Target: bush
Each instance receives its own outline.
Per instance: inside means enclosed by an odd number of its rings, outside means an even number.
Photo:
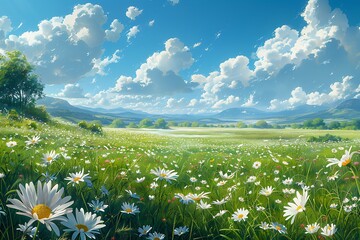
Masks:
[[[31,107],[26,109],[25,111],[25,115],[30,118],[32,118],[39,121],[44,122],[49,122],[50,120],[50,116],[46,110],[46,107],[44,106],[38,106],[36,107]]]
[[[342,137],[329,134],[327,134],[323,136],[315,137],[313,136],[308,139],[308,142],[338,142],[343,141],[348,139],[342,138]]]
[[[102,126],[101,124],[97,122],[96,123],[92,122],[94,123],[89,123],[85,121],[80,121],[78,124],[79,127],[83,129],[89,130],[94,133],[102,133]]]
[[[20,120],[20,117],[18,113],[15,109],[11,109],[8,114],[7,117],[9,120],[13,120],[16,121]]]

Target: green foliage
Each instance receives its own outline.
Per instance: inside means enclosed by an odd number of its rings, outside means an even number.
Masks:
[[[339,136],[332,135],[330,134],[325,134],[327,135],[317,137],[313,136],[308,139],[308,142],[340,142],[345,140],[349,140],[347,139],[345,139]]]
[[[110,125],[109,126],[109,127],[116,128],[122,128],[126,127],[126,126],[125,122],[121,119],[114,119]]]
[[[247,126],[244,122],[240,121],[238,123],[237,121],[236,127],[239,128],[247,128]]]
[[[20,117],[18,113],[15,109],[11,109],[8,114],[7,117],[9,120],[13,120],[16,121],[20,120]]]
[[[128,128],[137,128],[139,127],[135,124],[137,123],[131,122],[125,127]]]
[[[102,127],[101,123],[95,122],[91,122],[89,123],[85,121],[80,121],[78,124],[79,127],[83,129],[89,130],[94,133],[102,133],[103,131],[102,132]]]
[[[168,128],[168,124],[167,123],[163,118],[160,118],[156,120],[154,124],[154,128],[161,129],[166,129]]]
[[[7,52],[5,56],[0,55],[0,108],[14,108],[18,109],[22,113],[27,108],[35,106],[36,99],[43,97],[43,93],[44,85],[39,82],[37,76],[32,73],[34,69],[27,60],[25,56],[21,52],[17,51],[10,51],[12,52]]]
[[[173,127],[171,126],[175,127],[178,126],[177,122],[173,121],[169,121],[168,124],[169,127]]]
[[[27,108],[26,107],[24,114],[25,112],[25,115],[36,120],[43,122],[49,122],[51,118],[47,111],[45,106],[32,106]]]
[[[196,122],[193,122],[191,123],[191,127],[199,127],[199,123],[195,121]]]
[[[152,120],[148,118],[144,118],[146,119],[141,120],[139,124],[139,127],[142,128],[150,128],[153,124]]]
[[[256,122],[253,126],[255,128],[259,128],[263,129],[267,128],[271,128],[273,127],[264,120],[260,120]]]

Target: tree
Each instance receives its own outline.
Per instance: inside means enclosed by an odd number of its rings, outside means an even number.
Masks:
[[[6,55],[0,55],[0,107],[5,108],[15,108],[22,112],[28,108],[34,107],[36,100],[43,97],[45,95],[43,93],[44,85],[39,82],[36,74],[32,73],[34,69],[27,60],[25,56],[21,52],[17,51],[6,52]]]
[[[193,122],[191,123],[191,127],[199,127],[199,123],[195,121],[196,122]]]
[[[141,120],[139,124],[139,127],[142,128],[148,128],[152,126],[153,124],[152,120],[148,118],[144,118],[146,119]]]
[[[238,123],[237,121],[236,127],[239,128],[247,128],[247,126],[244,122],[240,121]]]
[[[339,129],[341,125],[340,122],[336,121],[333,121],[329,123],[328,128],[331,129]]]
[[[260,120],[256,122],[254,126],[256,128],[271,128],[271,124],[270,126],[265,120]]]
[[[122,119],[114,119],[110,125],[109,127],[118,128],[124,128],[126,125]]]
[[[137,128],[138,127],[134,122],[130,122],[126,127],[127,128]]]
[[[168,128],[167,122],[162,118],[160,118],[156,120],[154,124],[154,127],[160,129],[164,129]]]

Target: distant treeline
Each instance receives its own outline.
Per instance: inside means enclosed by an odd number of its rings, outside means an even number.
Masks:
[[[248,124],[242,121],[236,123],[216,124],[209,124],[203,123],[196,121],[187,121],[181,122],[171,121],[167,121],[162,118],[160,118],[154,121],[149,118],[146,118],[137,123],[133,122],[126,123],[121,119],[116,119],[108,126],[115,128],[148,128],[163,129],[167,129],[171,127],[212,127],[235,128],[248,128],[271,129],[293,128],[316,129],[335,129],[360,130],[360,119],[356,119],[349,121],[337,121],[325,122],[324,119],[318,118],[307,120],[302,123],[284,124],[273,124],[268,122],[264,120],[260,120],[254,123]]]

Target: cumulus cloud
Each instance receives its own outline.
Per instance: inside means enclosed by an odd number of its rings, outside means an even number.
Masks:
[[[135,78],[124,76],[120,76],[113,91],[137,94],[171,95],[180,92],[187,92],[191,91],[191,85],[185,82],[179,74],[179,72],[190,67],[194,61],[188,47],[177,38],[170,38],[165,43],[165,50],[160,52],[156,52],[151,56],[137,69]]]
[[[10,35],[3,41],[0,40],[0,49],[9,50],[17,49],[23,52],[31,63],[35,65],[36,71],[43,83],[48,84],[74,83],[83,77],[91,73],[96,62],[92,59],[99,59],[102,55],[102,44],[107,40],[115,40],[117,34],[119,30],[119,25],[117,21],[113,21],[111,30],[105,31],[103,27],[107,20],[107,18],[101,6],[88,3],[87,4],[75,6],[72,13],[63,17],[54,17],[49,20],[44,20],[39,23],[37,30],[25,32],[19,36],[15,35]],[[8,32],[11,29],[8,23],[5,25]]]
[[[83,98],[85,97],[82,89],[79,84],[66,84],[64,88],[60,92],[57,96],[59,97],[70,98]]]
[[[132,6],[128,7],[128,8],[126,12],[126,16],[132,20],[135,20],[137,16],[139,16],[142,12],[144,10],[139,10],[137,7]]]
[[[198,42],[194,44],[193,47],[194,48],[200,47],[199,46],[203,43],[200,42]]]
[[[6,35],[10,32],[11,32],[13,28],[12,29],[12,24],[10,19],[6,16],[2,16],[1,18],[0,16],[0,40],[1,42],[4,38],[5,40]]]
[[[130,28],[127,34],[127,40],[130,41],[130,39],[136,37],[136,35],[140,32],[139,27],[140,26],[134,26]]]
[[[106,75],[105,68],[109,65],[113,63],[117,63],[120,58],[120,56],[118,55],[120,52],[120,50],[116,50],[112,55],[110,58],[109,56],[103,59],[93,59],[92,64],[93,62],[93,71],[97,74],[102,75]]]
[[[172,5],[177,5],[179,2],[179,0],[169,0],[167,1],[171,2]]]
[[[240,106],[245,107],[253,107],[257,105],[258,103],[259,102],[254,102],[254,94],[250,94],[249,98],[247,99],[245,103]]]
[[[183,107],[184,103],[184,98],[182,98],[178,100],[177,100],[173,98],[169,98],[167,101],[166,106],[166,108],[176,108]]]
[[[225,105],[230,105],[236,102],[239,102],[240,98],[238,97],[236,97],[232,95],[231,95],[226,98],[227,99],[222,99],[216,102],[212,107],[213,108],[222,108],[224,104]]]
[[[110,26],[110,30],[106,30],[105,32],[106,36],[106,39],[109,41],[115,42],[119,39],[120,35],[124,28],[124,26],[123,24],[118,21],[120,20],[114,19]]]
[[[274,99],[270,101],[270,106],[267,108],[270,110],[278,110],[291,109],[297,106],[305,104],[310,105],[322,105],[327,103],[331,103],[336,101],[345,99],[347,98],[356,92],[356,89],[352,86],[351,81],[353,79],[352,75],[343,77],[341,82],[335,82],[330,85],[331,92],[325,93],[321,93],[317,91],[307,93],[301,88],[303,87],[298,87],[291,91],[291,98],[284,100]]]
[[[148,25],[151,27],[154,26],[155,22],[155,20],[150,20],[152,21],[149,21]]]

